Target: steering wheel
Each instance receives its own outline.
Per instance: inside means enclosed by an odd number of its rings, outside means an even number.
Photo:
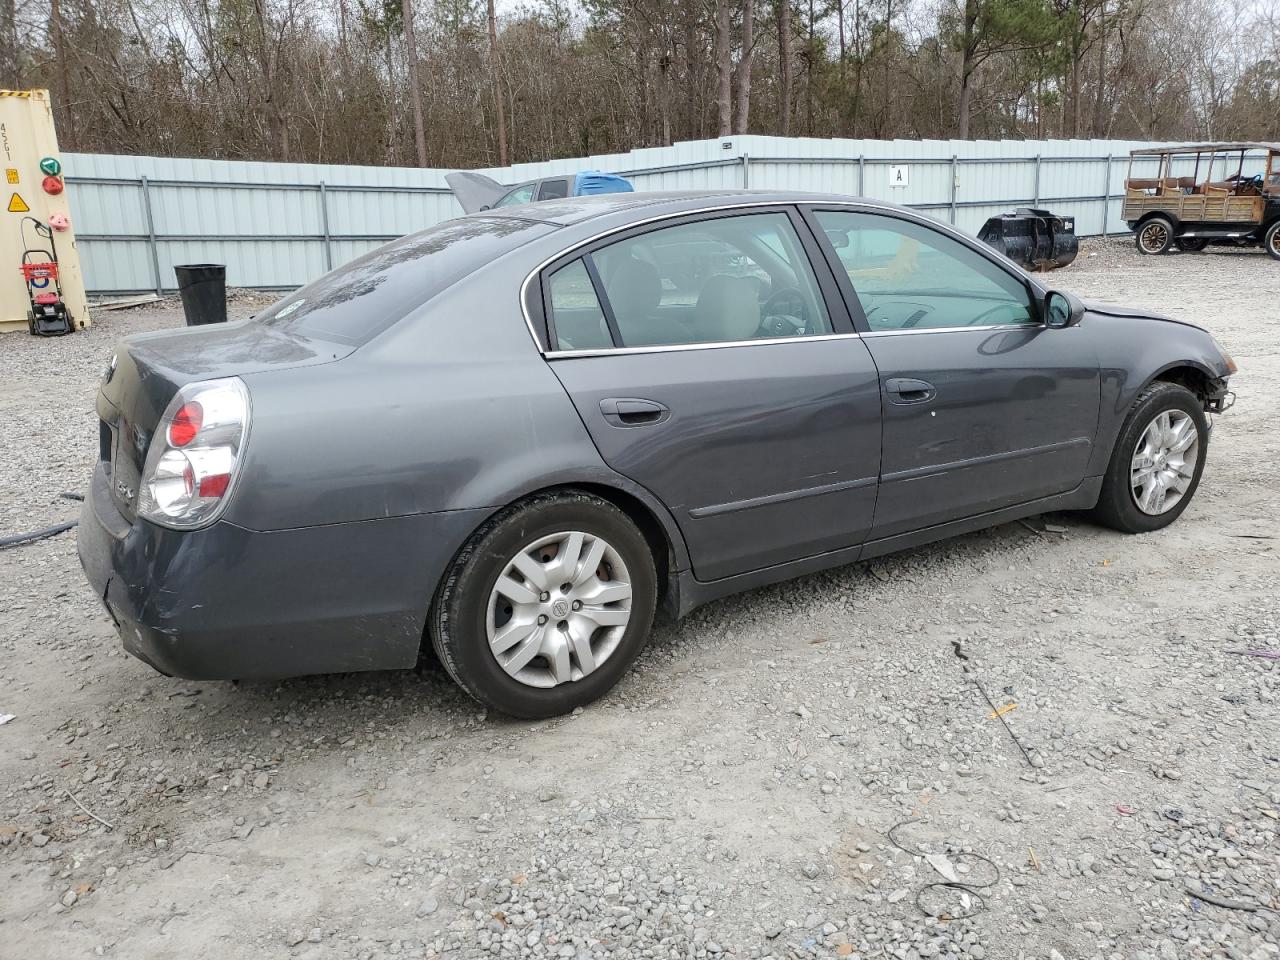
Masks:
[[[782,288],[772,293],[761,307],[762,322],[761,329],[771,336],[784,336],[808,333],[808,310],[803,292],[797,287],[792,286]]]

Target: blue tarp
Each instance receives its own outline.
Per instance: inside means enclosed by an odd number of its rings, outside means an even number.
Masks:
[[[582,171],[576,175],[573,191],[574,196],[628,192],[633,192],[634,188],[630,182],[620,176],[596,171]]]

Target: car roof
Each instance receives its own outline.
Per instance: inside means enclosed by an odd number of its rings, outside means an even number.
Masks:
[[[1280,152],[1280,143],[1272,142],[1236,142],[1232,143],[1219,143],[1180,145],[1136,149],[1130,152],[1132,156],[1158,155],[1190,153],[1227,153],[1252,150],[1262,150]]]
[[[785,191],[739,190],[706,190],[702,191],[679,191],[637,192],[592,195],[494,208],[472,215],[484,217],[500,216],[564,226],[576,224],[592,219],[635,211],[652,214],[666,210],[674,213],[685,208],[703,209],[733,206],[744,202],[789,204],[798,202],[849,201],[854,198],[832,194]],[[889,210],[898,208],[893,204],[856,197],[859,202]]]

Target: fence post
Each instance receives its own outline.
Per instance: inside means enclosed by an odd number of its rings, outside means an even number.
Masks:
[[[157,243],[148,179],[147,175],[141,175],[140,180],[145,217],[148,235],[148,240],[154,286],[157,296],[163,296],[163,287],[158,258]]]
[[[865,170],[865,154],[860,154],[858,161],[858,196],[862,197],[866,197]]]
[[[958,180],[958,157],[954,153],[951,158],[950,218],[950,222],[954,227],[957,218]]]
[[[1110,201],[1110,184],[1113,160],[1113,155],[1107,155],[1105,162],[1105,169],[1103,199],[1102,218],[1102,231],[1101,235],[1105,238],[1108,234],[1109,207]]]
[[[1034,177],[1033,206],[1038,207],[1040,202],[1041,184],[1041,175],[1042,155],[1038,154],[1034,157]]]
[[[331,271],[333,267],[329,218],[327,203],[327,190],[325,181],[321,180],[319,184],[319,196],[321,223],[323,235],[324,251],[324,259],[326,271]]]
[[[741,156],[742,182],[742,189],[749,189],[749,156],[745,151]]]

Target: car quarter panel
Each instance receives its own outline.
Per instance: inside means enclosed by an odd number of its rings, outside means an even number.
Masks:
[[[126,649],[166,674],[194,679],[263,679],[314,673],[403,668],[416,662],[434,585],[444,574],[456,548],[489,511],[478,510],[402,516],[257,533],[225,521],[179,535],[144,521],[131,524],[120,515],[108,491],[106,465],[98,465],[83,507],[78,532],[78,550],[88,581],[117,621]]]
[[[1211,380],[1228,377],[1230,373],[1220,351],[1207,331],[1192,325],[1117,309],[1114,313],[1106,306],[1090,305],[1078,328],[1093,332],[1097,342],[1101,371],[1101,403],[1098,439],[1090,465],[1090,474],[1102,474],[1106,470],[1116,438],[1138,394],[1151,382],[1171,370],[1189,366]]]

